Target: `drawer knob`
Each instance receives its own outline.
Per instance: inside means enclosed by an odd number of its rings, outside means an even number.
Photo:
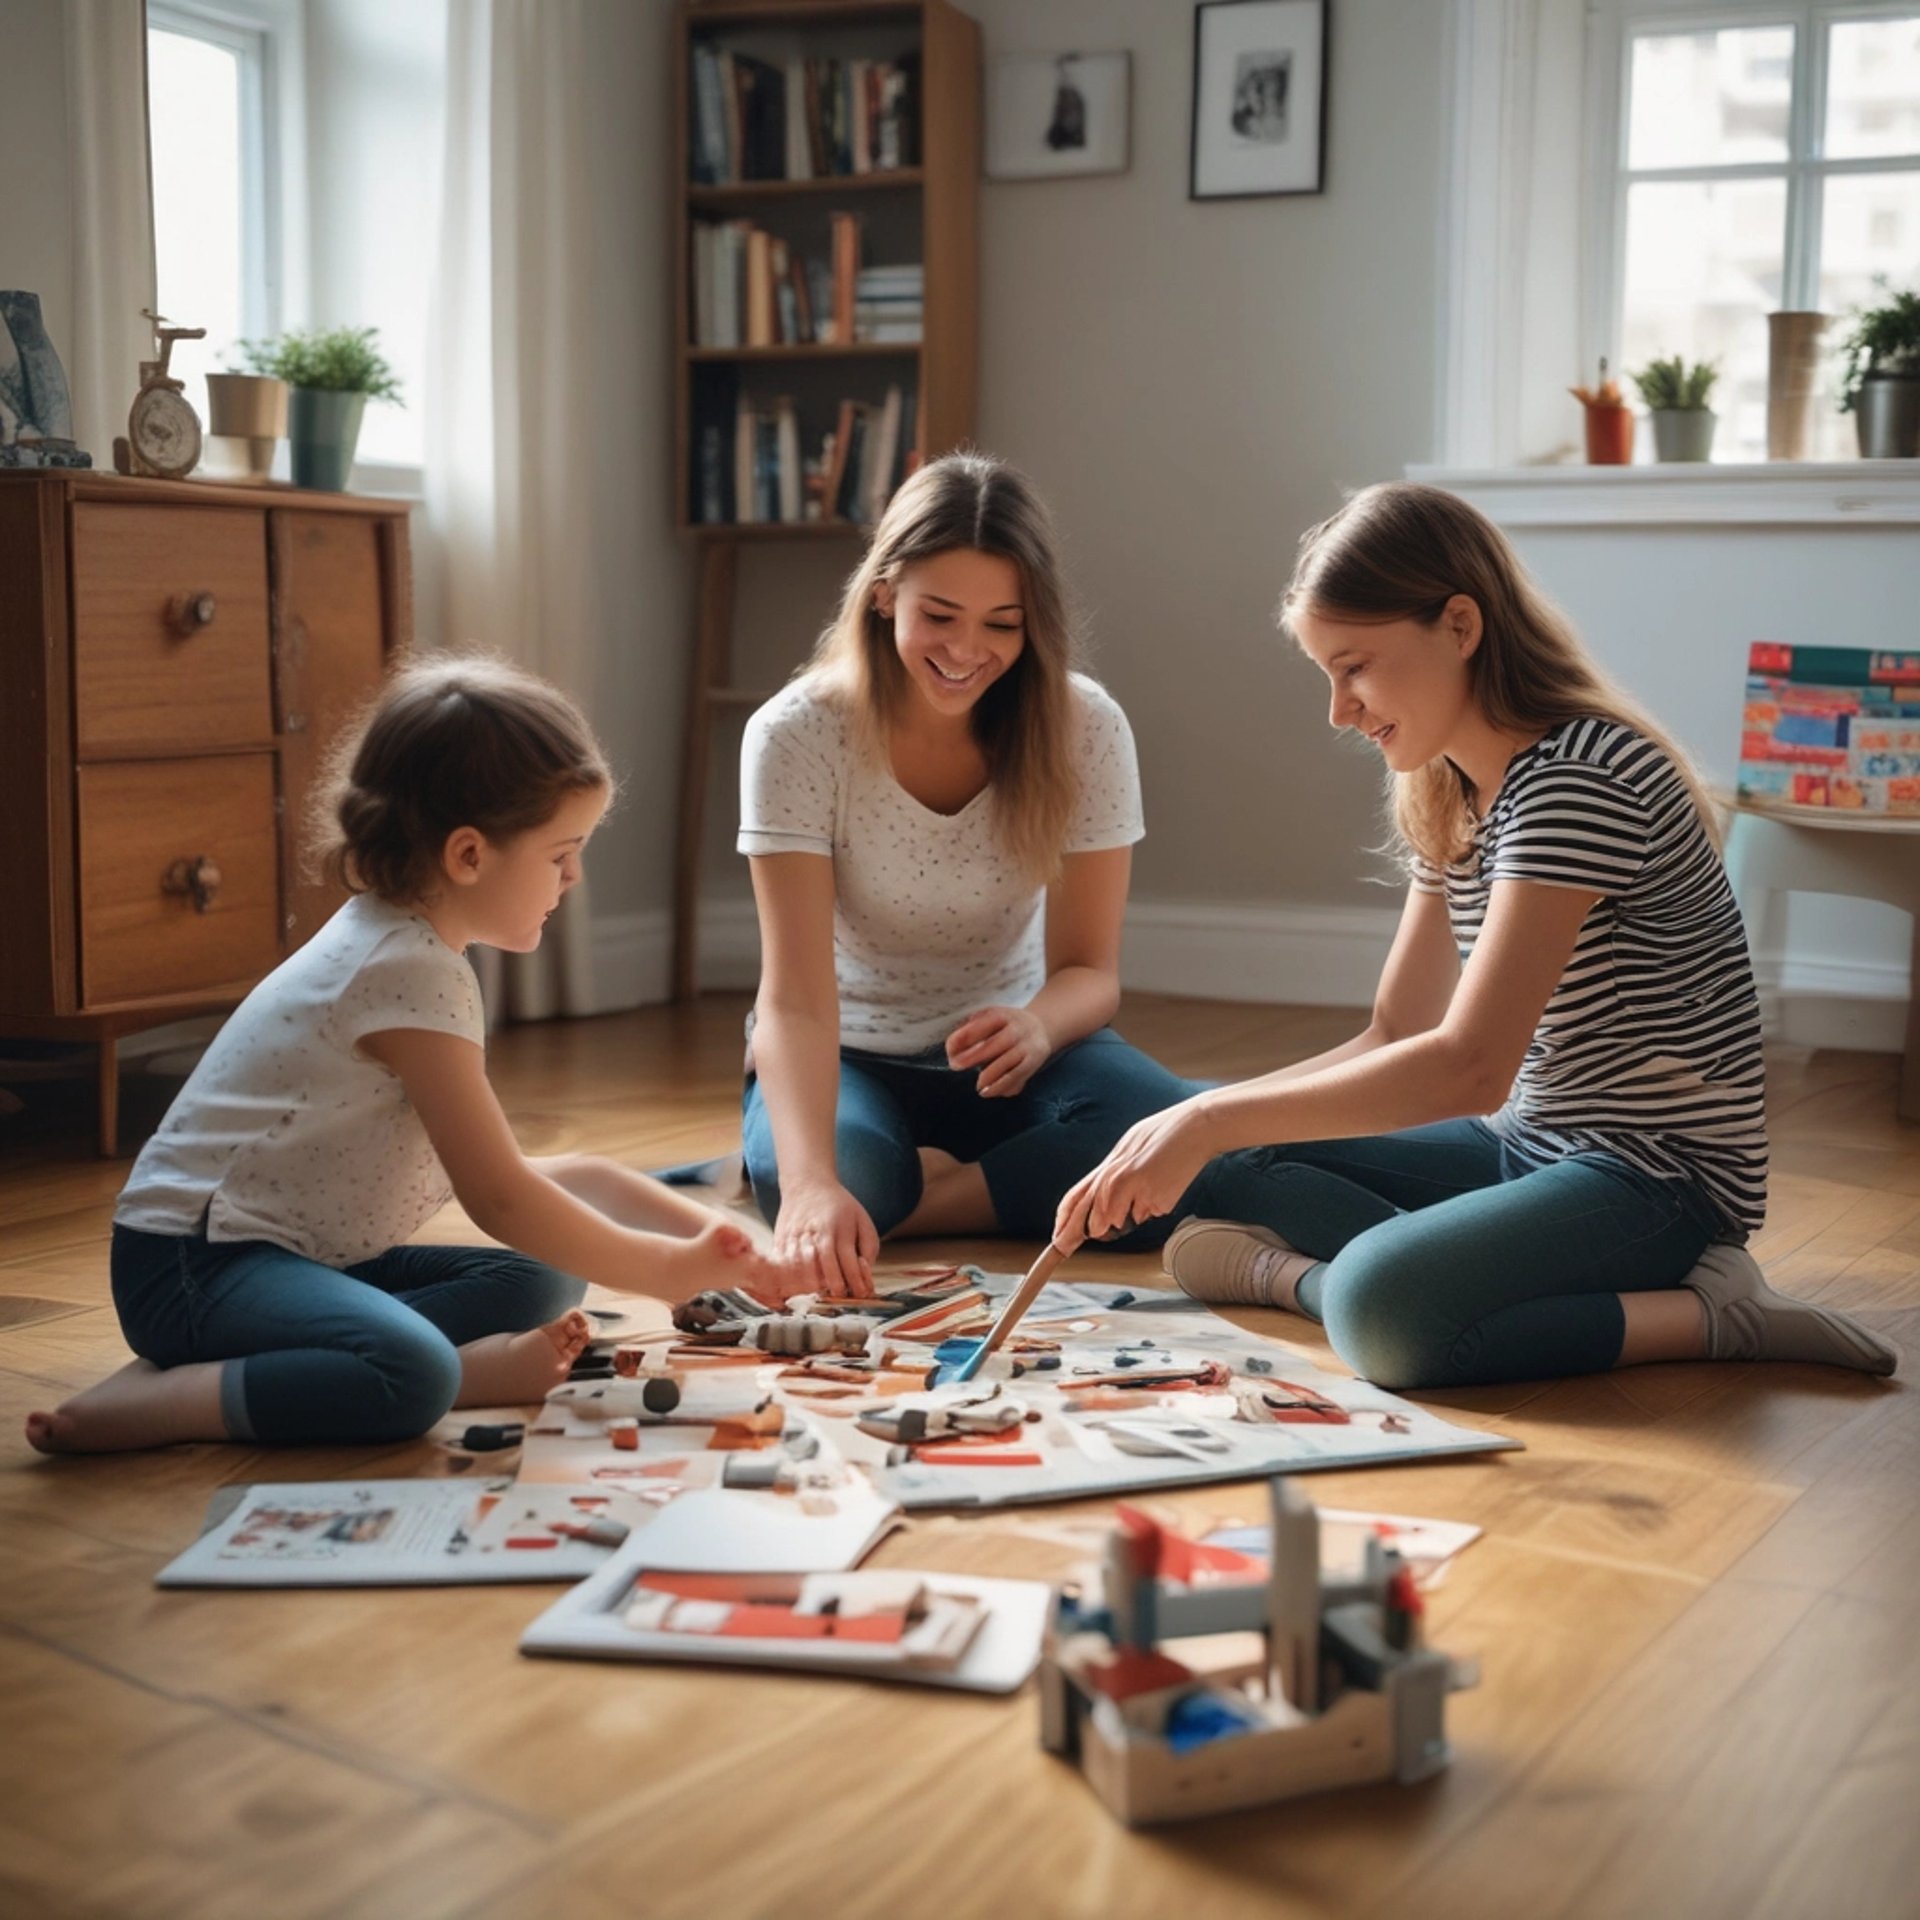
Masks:
[[[171,864],[162,880],[162,892],[172,895],[187,895],[191,897],[197,912],[204,914],[210,911],[222,882],[222,875],[216,863],[205,855],[177,860]]]
[[[168,604],[167,623],[170,631],[178,638],[190,638],[213,624],[217,611],[217,601],[212,591],[202,591],[174,595]]]

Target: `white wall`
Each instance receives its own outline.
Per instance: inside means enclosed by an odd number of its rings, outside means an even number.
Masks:
[[[1920,598],[1920,542],[1912,527],[1730,527],[1515,528],[1509,534],[1527,565],[1574,618],[1596,655],[1678,735],[1717,786],[1734,786],[1747,649],[1757,639],[1804,645],[1911,645]],[[1909,917],[1880,903],[1798,894],[1776,905],[1754,955],[1762,985],[1780,992],[1782,1037],[1808,1044],[1895,1049],[1902,1045],[1911,938]]]
[[[1382,944],[1382,900],[1363,849],[1380,838],[1377,763],[1328,735],[1322,680],[1277,638],[1271,615],[1300,532],[1339,506],[1343,493],[1428,456],[1436,403],[1436,228],[1442,188],[1444,8],[1395,0],[1342,0],[1332,11],[1327,192],[1318,196],[1193,203],[1187,198],[1193,9],[1159,0],[967,0],[984,27],[986,52],[1130,49],[1133,59],[1132,159],[1125,175],[982,186],[981,444],[1026,468],[1052,504],[1095,645],[1095,668],[1126,706],[1139,739],[1150,831],[1137,856],[1130,971],[1137,984],[1161,984],[1201,926],[1215,956],[1201,984],[1255,995],[1287,988],[1362,1003]],[[766,556],[762,584],[742,596],[743,680],[761,685],[798,659],[826,615],[849,553]],[[739,903],[746,885],[717,828],[710,842],[715,896]],[[715,777],[715,809],[738,818],[730,786]]]

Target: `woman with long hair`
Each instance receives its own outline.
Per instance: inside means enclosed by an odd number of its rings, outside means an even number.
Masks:
[[[1281,1073],[1204,1092],[1141,1123],[1063,1201],[1055,1227],[1060,1246],[1160,1217],[1192,1215],[1165,1245],[1168,1272],[1206,1301],[1279,1307],[1315,1318],[1354,1371],[1386,1387],[1439,1387],[1567,1374],[1666,1358],[1800,1359],[1889,1373],[1895,1351],[1847,1316],[1772,1291],[1743,1244],[1764,1218],[1768,1164],[1759,1014],[1743,928],[1719,853],[1713,806],[1679,747],[1597,667],[1491,523],[1455,495],[1418,485],[1372,487],[1305,536],[1280,620],[1332,686],[1330,723],[1362,734],[1384,759],[1409,894],[1364,1033]]]
[[[879,1240],[890,1235],[990,1233],[1045,1237],[1059,1196],[1135,1121],[1195,1091],[1114,1034],[1120,937],[1133,845],[1144,833],[1133,739],[1122,709],[1076,665],[1073,627],[1049,519],[1028,481],[998,460],[964,452],[935,461],[908,479],[887,509],[809,665],[750,720],[743,748],[741,849],[750,858],[763,947],[743,1114],[746,1169],[783,1258],[811,1271],[826,1292],[867,1292]]]

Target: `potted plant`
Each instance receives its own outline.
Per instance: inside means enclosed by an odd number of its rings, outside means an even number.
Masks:
[[[400,402],[400,387],[388,362],[376,347],[377,329],[341,327],[329,330],[292,330],[270,341],[243,343],[242,352],[255,372],[283,380],[291,390],[289,413],[293,483],[328,490],[344,490],[351,472],[365,404],[369,397]]]
[[[208,434],[244,441],[246,449],[245,480],[257,482],[269,477],[277,441],[287,435],[288,391],[286,381],[271,375],[226,370],[206,375],[208,394]]]
[[[1854,412],[1861,458],[1920,457],[1920,295],[1911,290],[1893,293],[1884,278],[1878,283],[1887,296],[1883,304],[1855,312],[1853,328],[1841,345],[1845,360],[1841,410]]]
[[[1652,417],[1657,460],[1664,462],[1703,462],[1709,459],[1717,417],[1708,405],[1718,374],[1717,362],[1706,361],[1688,364],[1680,354],[1667,359],[1654,359],[1632,377]]]

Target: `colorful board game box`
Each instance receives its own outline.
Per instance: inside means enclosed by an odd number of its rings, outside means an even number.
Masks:
[[[1762,643],[1750,647],[1738,784],[1740,796],[1807,806],[1920,816],[1920,652]]]

